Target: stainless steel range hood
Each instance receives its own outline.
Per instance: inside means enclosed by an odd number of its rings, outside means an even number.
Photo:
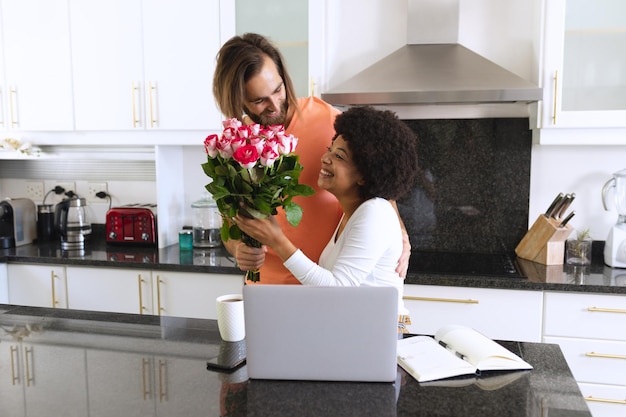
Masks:
[[[322,94],[322,99],[334,105],[342,106],[363,105],[389,105],[396,106],[417,105],[514,103],[523,105],[541,100],[543,89],[458,44],[409,44],[401,48],[334,88]]]

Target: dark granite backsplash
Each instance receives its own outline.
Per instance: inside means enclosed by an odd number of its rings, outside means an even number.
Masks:
[[[512,253],[528,228],[528,211],[532,138],[528,119],[518,118],[499,118],[495,119],[449,120],[406,120],[418,137],[418,149],[421,174],[412,192],[397,202],[400,212],[409,233],[412,249],[418,251],[481,253]]]

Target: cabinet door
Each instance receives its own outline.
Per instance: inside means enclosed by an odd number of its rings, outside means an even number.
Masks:
[[[143,101],[143,71],[141,21],[141,0],[70,0],[70,15],[75,112],[76,130],[124,130],[144,128],[145,124]]]
[[[2,107],[6,109],[4,122],[6,130],[73,130],[73,114],[70,39],[67,0],[2,0],[2,28],[4,40],[4,53],[6,84],[2,91]]]
[[[541,341],[541,326],[543,295],[541,291],[523,291],[475,288],[412,285],[404,285],[404,304],[409,310],[412,323],[408,328],[411,333],[434,335],[439,328],[448,324],[457,324],[469,326],[493,339],[535,342]]]
[[[215,65],[215,58],[221,44],[220,33],[220,0],[181,0],[174,2],[167,0],[154,0],[143,3],[143,26],[145,77],[146,129],[188,130],[219,129],[221,117],[213,99],[212,81]]]
[[[2,413],[3,417],[25,417],[24,398],[24,381],[21,357],[22,353],[19,343],[13,342],[10,339],[3,337],[0,344],[0,404],[2,404]]]
[[[9,264],[7,269],[8,271],[8,282],[9,302],[12,304],[41,307],[62,308],[67,308],[67,290],[65,267],[52,265],[37,265]]]
[[[87,415],[87,396],[85,360],[85,350],[81,348],[24,343],[22,345],[24,359],[26,416],[43,417],[50,416],[53,409],[53,415],[72,417],[72,416],[81,417]]]
[[[626,56],[623,52],[626,48],[626,4],[620,0],[603,0],[595,2],[586,2],[567,0],[546,1],[546,12],[544,36],[544,54],[543,83],[544,93],[542,123],[542,128],[603,127],[626,127]]]
[[[153,285],[155,297],[156,312],[160,315],[212,319],[217,319],[216,304],[215,299],[222,294],[241,293],[244,280],[242,276],[226,274],[186,273],[163,271],[152,271],[154,281]]]
[[[175,415],[188,416],[198,416],[202,415],[213,416],[220,415],[220,399],[217,394],[220,390],[221,381],[212,372],[206,371],[206,360],[174,357],[155,357],[155,385],[158,393],[157,400],[157,416],[171,416]],[[213,392],[216,396],[210,396]]]
[[[115,312],[137,314],[152,314],[152,288],[150,271],[130,269],[75,267],[67,267],[68,297],[68,307],[74,309]]]
[[[89,387],[89,416],[93,417],[126,416],[130,415],[137,416],[155,416],[155,405],[154,372],[152,356],[135,353],[93,350],[89,349],[87,353],[87,383]],[[172,415],[183,415],[178,412]]]

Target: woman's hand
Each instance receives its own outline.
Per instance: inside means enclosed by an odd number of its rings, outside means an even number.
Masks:
[[[235,258],[239,267],[242,271],[255,271],[261,268],[265,260],[265,253],[267,252],[267,248],[264,244],[261,248],[252,247],[248,246],[240,240],[238,240],[235,249]]]
[[[407,274],[409,262],[411,251],[411,247],[409,239],[407,232],[403,230],[402,235],[403,250],[397,266],[396,271],[402,279],[405,279]]]
[[[273,215],[265,219],[249,218],[238,214],[233,220],[243,232],[260,242],[271,247],[281,258],[284,261],[290,257],[297,249],[285,235]]]

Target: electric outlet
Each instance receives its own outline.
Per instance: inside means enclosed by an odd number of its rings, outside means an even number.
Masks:
[[[54,203],[58,203],[62,201],[66,197],[66,193],[70,191],[76,193],[75,186],[75,182],[68,182],[52,181],[53,188],[57,186],[61,187],[65,190],[64,193],[58,194],[54,193],[50,193],[46,202]]]
[[[88,193],[86,197],[88,203],[106,203],[109,201],[105,198],[101,198],[95,195],[100,192],[108,193],[107,186],[107,182],[88,182]]]
[[[26,184],[26,197],[32,200],[36,203],[43,202],[44,194],[44,181],[27,181]]]

